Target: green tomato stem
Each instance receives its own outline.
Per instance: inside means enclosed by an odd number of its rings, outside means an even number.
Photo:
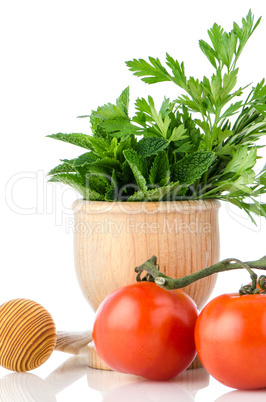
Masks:
[[[161,273],[157,267],[157,256],[152,256],[152,257],[139,266],[134,269],[137,274],[137,281],[142,280],[141,275],[144,271],[148,273],[143,280],[153,281],[160,286],[166,289],[171,290],[183,288],[203,278],[221,272],[229,271],[237,269],[246,269],[250,275],[252,283],[249,285],[240,289],[240,294],[257,293],[256,286],[257,288],[257,276],[250,268],[266,270],[266,255],[260,259],[255,261],[241,262],[240,260],[233,258],[228,258],[201,270],[186,276],[176,279],[171,278]]]

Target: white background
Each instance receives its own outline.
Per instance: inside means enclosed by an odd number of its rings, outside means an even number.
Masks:
[[[266,34],[266,0],[181,1],[176,0],[94,1],[77,0],[15,1],[2,2],[0,13],[1,49],[1,113],[1,173],[0,177],[1,199],[1,252],[0,303],[19,297],[30,298],[40,303],[50,311],[58,329],[81,330],[91,328],[94,315],[81,293],[76,280],[73,259],[73,219],[71,205],[78,196],[74,191],[58,184],[47,183],[46,173],[59,162],[59,158],[72,158],[82,153],[82,149],[47,138],[46,135],[59,132],[77,132],[90,133],[88,119],[76,119],[78,115],[89,114],[92,109],[107,102],[113,102],[128,84],[131,89],[131,107],[133,111],[134,101],[138,96],[154,95],[158,105],[165,94],[173,99],[180,91],[172,84],[165,83],[148,86],[132,75],[125,66],[125,61],[135,58],[160,57],[163,61],[166,51],[180,61],[184,61],[187,74],[201,78],[212,73],[212,68],[199,49],[198,39],[207,39],[207,30],[215,21],[229,31],[233,21],[240,23],[251,6],[256,18],[263,16],[261,23],[250,40],[240,59],[239,85],[259,82],[266,74],[265,38]],[[251,224],[245,214],[232,206],[223,204],[220,212],[221,258],[233,257],[245,260],[257,259],[266,254],[265,239],[266,225],[263,219],[258,220],[258,227]],[[225,292],[235,291],[249,279],[247,273],[238,272],[220,275],[213,296]],[[83,376],[82,383],[57,396],[57,400],[68,401],[82,388],[85,393],[84,400],[103,401],[101,393],[91,390]],[[196,395],[196,401],[212,401],[230,390],[211,379],[211,386]],[[37,369],[36,374],[43,378],[57,367],[57,358],[61,362],[66,356],[53,357],[43,368]],[[259,152],[264,158],[257,167],[262,167],[266,159],[266,150]],[[3,378],[9,372],[0,368],[0,374]],[[160,399],[152,399],[152,392],[147,392],[147,401]]]

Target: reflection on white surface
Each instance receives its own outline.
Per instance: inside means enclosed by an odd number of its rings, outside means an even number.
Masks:
[[[174,380],[175,381],[184,388],[191,393],[195,394],[198,391],[202,389],[207,387],[209,385],[210,377],[206,370],[204,368],[200,368],[198,369],[194,369],[185,371]]]
[[[140,377],[118,373],[112,371],[96,370],[88,368],[87,376],[88,384],[90,388],[100,391],[104,397],[103,402],[120,401],[139,401],[137,402],[162,401],[169,402],[178,400],[186,402],[192,402],[197,391],[209,385],[209,374],[203,369],[188,370],[171,381],[161,382],[148,381]]]
[[[88,368],[87,373],[87,378],[89,387],[99,391],[108,392],[115,388],[122,386],[126,384],[140,382],[148,382],[141,377],[133,376],[135,375],[124,374],[112,371],[98,370]],[[151,382],[153,383],[164,384],[162,385],[174,383],[178,384],[186,389],[190,392],[196,391],[203,388],[207,387],[209,383],[209,375],[205,369],[196,369],[192,370],[188,370],[184,372],[173,380],[165,382]]]
[[[126,384],[144,381],[144,378],[128,374],[124,374],[113,371],[105,370],[99,370],[88,367],[87,372],[87,381],[89,388],[93,389],[100,392],[101,394],[105,394],[116,388],[117,388]]]
[[[84,357],[76,356],[70,358],[45,378],[41,378],[31,373],[12,373],[0,378],[0,402],[61,402],[75,401],[110,402],[174,402],[178,401],[183,402],[266,402],[266,390],[244,391],[231,390],[210,378],[205,369],[188,370],[171,381],[163,382],[152,382],[136,376],[123,374],[116,372],[88,368]]]
[[[55,402],[56,398],[52,390],[49,386],[44,380],[33,374],[29,373],[13,373],[6,376],[0,380],[0,402],[34,402],[38,401],[43,402]]]
[[[87,368],[82,357],[72,357],[50,374],[46,379],[42,379],[34,374],[30,373],[11,373],[0,379],[0,402],[56,402],[56,394],[60,392],[66,388],[86,374]]]
[[[81,355],[79,356],[74,356],[70,358],[65,362],[61,365],[48,376],[45,381],[53,391],[55,395],[62,391],[81,378],[86,375],[88,367],[87,366],[87,361],[86,356]]]
[[[246,391],[236,390],[225,394],[218,398],[215,402],[249,402],[253,401],[260,402],[265,402],[266,400],[266,389],[264,390],[254,390]]]
[[[176,382],[161,382],[144,381],[142,382],[138,382],[125,385],[114,389],[110,392],[104,397],[103,402],[125,402],[123,401],[132,402],[174,402],[178,401],[187,402],[193,402],[195,401],[194,397],[181,386]]]
[[[87,389],[88,395],[96,391],[103,402],[116,401],[136,401],[140,402],[145,401],[161,401],[169,402],[179,400],[186,402],[191,402],[195,400],[194,395],[198,390],[208,386],[209,382],[209,376],[204,369],[189,370],[185,372],[172,381],[164,382],[155,382],[147,381],[141,377],[109,371],[93,369],[87,367],[85,358],[81,356],[76,356],[70,358],[56,369],[47,377],[43,379],[32,373],[12,373],[5,376],[0,380],[0,402],[55,402],[63,396],[68,394],[67,388],[86,375],[87,381]]]

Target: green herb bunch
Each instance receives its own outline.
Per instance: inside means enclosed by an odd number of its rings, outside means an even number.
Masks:
[[[166,54],[165,67],[158,58],[149,57],[148,61],[141,59],[134,59],[126,63],[130,70],[148,84],[171,81],[184,91],[173,101],[165,97],[158,111],[154,100],[150,95],[148,99],[138,98],[135,103],[135,116],[129,117],[129,88],[125,89],[114,104],[110,103],[100,107],[89,115],[90,122],[92,135],[77,133],[66,134],[60,133],[47,136],[79,146],[87,150],[80,156],[70,160],[63,159],[61,164],[50,171],[50,181],[64,183],[76,189],[84,199],[95,201],[150,201],[199,199],[214,198],[231,202],[246,211],[252,219],[251,212],[261,216],[266,216],[266,204],[259,201],[261,195],[266,193],[266,164],[260,173],[255,173],[254,167],[259,157],[258,152],[263,145],[257,143],[266,133],[266,87],[264,79],[255,86],[250,88],[243,101],[242,96],[249,86],[236,88],[238,71],[237,64],[240,55],[245,45],[259,23],[260,19],[255,22],[250,10],[247,17],[242,19],[242,27],[234,22],[232,31],[227,33],[223,28],[215,23],[208,32],[210,44],[203,40],[198,41],[200,48],[215,70],[210,78],[204,76],[202,80],[186,76],[184,65]]]

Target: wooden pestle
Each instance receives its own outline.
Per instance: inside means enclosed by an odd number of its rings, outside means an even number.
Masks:
[[[81,332],[56,332],[55,324],[51,316],[46,309],[39,304],[31,300],[25,299],[14,299],[0,306],[0,365],[10,370],[21,372],[32,370],[43,364],[50,356],[54,350],[57,350],[73,354],[80,354],[92,340],[91,331]]]

